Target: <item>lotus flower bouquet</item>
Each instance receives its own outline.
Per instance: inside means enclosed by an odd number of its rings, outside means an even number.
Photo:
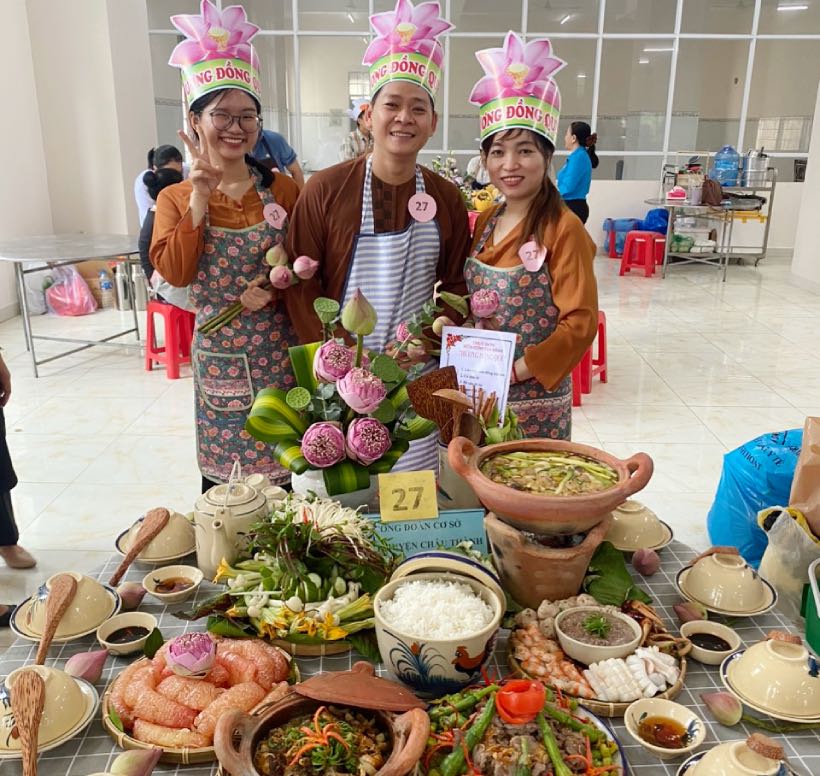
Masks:
[[[319,298],[313,307],[322,323],[324,334],[322,342],[289,348],[289,352],[297,386],[286,392],[272,387],[259,392],[244,427],[256,439],[272,445],[275,456],[281,465],[297,475],[311,469],[321,471],[328,495],[332,496],[367,488],[372,475],[390,471],[411,442],[435,431],[434,424],[417,416],[410,403],[405,384],[413,375],[403,370],[392,357],[379,353],[364,353],[363,341],[376,327],[376,312],[362,293],[357,289],[343,310],[335,300]],[[338,324],[357,342],[354,346],[332,335]]]

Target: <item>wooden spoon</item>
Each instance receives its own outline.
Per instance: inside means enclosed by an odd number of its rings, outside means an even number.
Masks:
[[[43,679],[36,670],[25,670],[16,675],[11,693],[11,704],[21,741],[23,772],[24,776],[36,776],[37,772],[38,744],[38,733],[45,700],[45,684]]]
[[[49,648],[61,620],[72,601],[77,591],[77,581],[74,576],[65,573],[56,575],[52,580],[46,600],[45,624],[38,648],[35,661],[35,665],[43,665]]]
[[[483,430],[478,418],[470,412],[465,412],[460,419],[460,435],[467,438],[476,445],[480,445],[483,433]]]
[[[461,419],[465,412],[472,408],[472,403],[468,397],[462,392],[458,390],[445,388],[433,392],[433,396],[442,399],[452,405],[453,421],[453,430],[452,434],[453,438],[461,435],[460,431]]]
[[[169,523],[170,515],[169,510],[162,508],[154,508],[147,512],[137,533],[126,555],[108,582],[113,587],[117,586],[131,564],[139,554],[165,527]]]

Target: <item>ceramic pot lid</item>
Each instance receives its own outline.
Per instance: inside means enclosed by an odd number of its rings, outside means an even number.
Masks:
[[[409,690],[395,682],[374,676],[374,666],[364,661],[357,661],[350,671],[322,673],[292,687],[296,693],[317,701],[368,709],[398,712],[404,712],[414,708],[424,709],[427,705]]]
[[[407,577],[416,573],[443,572],[465,576],[477,581],[492,591],[498,598],[503,608],[506,608],[506,596],[499,580],[492,570],[481,563],[458,553],[442,551],[432,551],[413,555],[398,566],[391,576],[391,581]]]
[[[214,508],[203,510],[211,512],[218,508],[225,506],[231,507],[245,505],[259,499],[259,495],[256,489],[242,482],[235,482],[231,484],[223,484],[212,487],[204,494],[203,500],[208,506]]]

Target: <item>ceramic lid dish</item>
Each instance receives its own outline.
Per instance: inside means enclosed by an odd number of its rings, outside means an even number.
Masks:
[[[626,552],[632,552],[639,549],[661,549],[670,543],[673,537],[672,528],[660,520],[654,512],[640,502],[633,500],[628,500],[612,511],[612,523],[606,537],[617,549]]]
[[[733,776],[778,776],[784,773],[781,762],[785,754],[782,745],[762,734],[756,732],[744,741],[727,742],[714,747],[706,752],[695,755],[685,762],[678,771],[678,776]]]
[[[151,540],[137,557],[138,561],[149,562],[165,562],[170,559],[180,558],[194,551],[195,547],[194,527],[186,517],[176,512],[171,512],[168,523],[155,538]],[[131,544],[135,539],[141,523],[141,519],[135,522],[129,529],[118,537],[116,543],[116,549],[122,554],[126,554]]]

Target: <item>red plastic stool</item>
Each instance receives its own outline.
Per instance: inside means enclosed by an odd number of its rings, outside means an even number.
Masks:
[[[626,234],[624,249],[619,273],[620,277],[633,268],[642,267],[646,277],[650,277],[655,272],[655,241],[659,234],[654,232],[632,230]]]
[[[572,371],[572,406],[582,406],[582,393],[591,394],[592,379],[597,375],[603,383],[607,383],[607,351],[606,328],[606,317],[604,312],[599,310],[598,316],[597,339],[597,348],[594,356],[592,346],[587,350]]]
[[[191,357],[191,345],[194,329],[195,316],[193,312],[187,311],[168,303],[151,300],[147,306],[147,312],[145,366],[146,371],[152,371],[154,362],[165,364],[168,379],[179,379],[179,365],[190,363]],[[163,316],[164,321],[165,343],[164,347],[157,347],[154,320],[156,314]]]

